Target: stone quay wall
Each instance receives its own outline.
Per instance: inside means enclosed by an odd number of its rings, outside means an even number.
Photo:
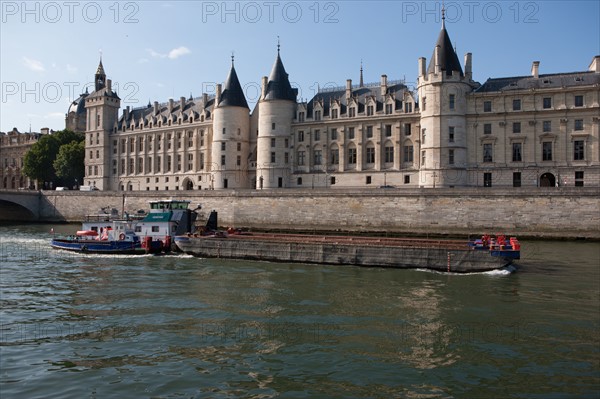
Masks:
[[[183,191],[139,192],[134,191],[120,192],[65,192],[45,191],[40,194],[39,221],[81,221],[85,215],[97,213],[100,208],[107,207],[134,213],[140,209],[147,210],[149,200],[180,199],[190,200],[192,208],[201,203],[204,214],[213,209],[218,211],[220,226],[268,230],[286,230],[396,233],[400,234],[461,236],[469,234],[502,233],[524,237],[587,238],[600,239],[600,188],[532,188],[506,189],[496,188],[402,189],[314,189]]]

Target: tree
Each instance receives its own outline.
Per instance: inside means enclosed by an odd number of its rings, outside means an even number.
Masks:
[[[84,135],[67,130],[63,130],[47,135],[42,136],[31,148],[25,155],[24,162],[23,172],[30,178],[38,181],[38,186],[43,182],[51,182],[56,186],[59,180],[55,171],[54,164],[61,146],[73,142],[84,142]],[[83,157],[81,160],[81,169],[84,169]],[[66,184],[71,184],[74,180],[69,181],[65,180]]]
[[[57,177],[63,181],[67,186],[74,182],[83,182],[84,173],[85,141],[72,141],[71,143],[61,145],[53,165]]]

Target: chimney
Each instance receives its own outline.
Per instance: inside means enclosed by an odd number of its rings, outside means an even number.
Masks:
[[[589,67],[589,71],[597,73],[600,73],[600,55],[598,55],[594,57]]]
[[[465,75],[467,79],[472,80],[472,53],[466,53],[464,58],[465,70]]]
[[[173,98],[169,98],[168,103],[168,109],[169,113],[172,113],[174,102]]]
[[[540,61],[533,61],[531,71],[531,73],[534,78],[538,78],[539,76],[539,67]]]
[[[112,81],[111,79],[107,79],[106,82],[106,86],[107,90],[109,93],[112,92]]]
[[[208,102],[208,94],[206,93],[202,93],[202,98],[203,106],[207,106],[206,105]]]
[[[347,79],[346,82],[346,89],[345,94],[346,100],[348,103],[350,99],[352,94],[352,81],[351,79]]]
[[[221,84],[217,84],[216,87],[215,102],[215,106],[219,106],[217,105],[219,104],[222,92],[222,86]]]
[[[381,77],[380,84],[381,96],[385,96],[385,95],[387,92],[387,75],[383,74]]]
[[[426,58],[424,57],[420,57],[418,61],[419,77],[424,77],[426,74]]]
[[[126,122],[129,118],[130,106],[127,106],[124,111],[124,121]]]
[[[182,113],[185,107],[185,104],[186,100],[184,96],[180,97],[180,110]]]
[[[440,61],[441,63],[440,56],[440,47],[439,45],[435,47],[434,55],[435,59],[434,60],[434,72],[435,74],[439,74],[441,72],[441,68]]]
[[[261,94],[262,92],[261,96],[263,99],[265,98],[267,93],[268,77],[264,76],[262,77]]]
[[[159,111],[159,103],[156,101],[154,101],[154,108],[153,106],[154,115],[158,115]]]

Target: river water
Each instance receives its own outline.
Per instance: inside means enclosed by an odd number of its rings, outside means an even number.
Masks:
[[[0,226],[0,398],[234,398],[238,397],[343,398],[599,398],[600,390],[600,243],[575,242],[523,242],[521,268],[514,274],[499,272],[466,275],[443,274],[424,271],[199,259],[183,255],[129,257],[73,254],[49,249],[49,225]],[[56,232],[71,233],[77,225],[55,226]]]

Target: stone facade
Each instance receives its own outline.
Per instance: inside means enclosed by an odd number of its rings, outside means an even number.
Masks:
[[[169,198],[188,200],[193,204],[201,204],[203,211],[218,210],[220,226],[313,231],[370,232],[409,234],[444,234],[458,236],[500,232],[521,237],[525,236],[574,238],[579,237],[600,239],[600,195],[598,187],[521,188],[507,196],[504,188],[437,188],[435,189],[404,188],[392,189],[313,189],[236,190],[147,192],[143,191],[124,192],[119,195],[100,191],[90,192],[44,191],[34,199],[41,202],[36,208],[42,220],[81,221],[86,214],[93,214],[104,206],[132,213],[148,208],[148,201]],[[15,197],[5,199],[15,201]]]
[[[36,183],[22,173],[25,155],[29,150],[38,140],[42,134],[48,134],[51,132],[46,128],[42,129],[42,133],[21,133],[15,128],[7,133],[0,132],[0,189],[22,189],[33,188]]]
[[[539,62],[534,62],[531,75],[489,79],[482,84],[472,80],[472,53],[465,54],[463,69],[443,24],[431,59],[419,58],[417,90],[413,90],[402,81],[391,81],[383,74],[379,83],[363,84],[362,75],[358,86],[347,80],[345,87],[321,90],[309,102],[298,102],[278,52],[269,77],[263,77],[261,96],[253,111],[249,110],[233,64],[223,87],[218,84],[215,96],[189,97],[132,109],[127,107],[119,117],[120,98],[109,88],[101,62],[96,75],[96,91],[84,97],[86,125],[86,184],[105,190],[136,191],[302,188],[335,188],[392,186],[408,188],[481,187],[600,186],[600,56],[594,57],[587,71],[539,75]]]

